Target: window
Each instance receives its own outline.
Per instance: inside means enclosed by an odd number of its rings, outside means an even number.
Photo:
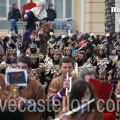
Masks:
[[[0,3],[0,17],[2,18],[6,17],[6,0],[2,0]]]
[[[46,0],[46,8],[48,8],[48,4],[51,3],[53,3],[55,11],[56,11],[57,15],[57,19],[61,20],[65,20],[70,18],[74,18],[72,17],[73,5],[73,0]],[[30,0],[0,0],[0,19],[3,20],[7,20],[8,13],[11,8],[12,4],[14,3],[18,3],[18,7],[21,11],[22,10],[22,6],[25,4],[30,2]],[[34,2],[37,0],[31,0]]]
[[[21,0],[0,0],[0,19],[3,20],[7,20],[8,16],[8,13],[11,8],[11,7],[13,3],[17,3],[18,4],[18,8],[21,10],[20,6],[21,8]]]
[[[57,15],[57,19],[62,19],[63,17],[63,0],[54,0],[54,8],[56,12]]]
[[[53,2],[51,1],[53,0],[46,0],[46,9],[48,9],[48,4]]]
[[[65,10],[66,8],[65,12],[66,10],[66,18],[72,18],[72,0],[66,0],[66,5]]]
[[[72,17],[73,5],[73,0],[46,0],[47,4],[47,8],[49,3],[53,3],[54,7],[54,11],[55,10],[57,15],[57,19],[61,19],[59,20],[64,19],[64,20],[67,19],[74,18]]]
[[[17,3],[18,4],[18,0],[9,0],[9,10],[11,10],[12,6],[13,3]],[[18,7],[19,7],[20,6],[18,6]]]

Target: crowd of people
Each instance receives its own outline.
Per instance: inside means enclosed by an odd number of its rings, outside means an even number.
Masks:
[[[96,35],[92,33],[82,33],[79,31],[74,32],[67,35],[60,35],[54,34],[54,26],[49,22],[45,20],[49,17],[49,21],[53,21],[56,17],[56,14],[53,10],[53,4],[50,3],[47,11],[45,11],[44,5],[46,4],[44,0],[36,1],[36,7],[32,8],[29,12],[24,15],[24,17],[27,21],[27,25],[25,33],[23,35],[19,35],[15,24],[20,18],[21,20],[20,12],[17,7],[17,4],[13,4],[13,11],[9,11],[9,20],[12,24],[11,25],[11,31],[14,30],[15,34],[10,34],[0,38],[0,120],[52,120],[56,118],[60,120],[115,120],[117,116],[116,115],[117,111],[119,114],[120,87],[120,41],[120,33],[115,32],[111,31],[105,35]],[[5,83],[6,69],[9,68],[21,69],[26,70],[28,75],[27,86],[18,86],[11,84],[9,85]],[[89,79],[92,79],[106,83],[106,91],[101,90],[103,95],[105,95],[107,90],[107,85],[112,83],[113,87],[110,92],[110,97],[106,100],[100,98],[96,95],[94,87],[90,83]],[[80,109],[74,112],[74,109],[79,107],[84,106]],[[93,99],[93,101],[85,107],[84,105]],[[14,94],[16,91],[19,93],[15,98]],[[12,18],[15,14],[14,20]]]

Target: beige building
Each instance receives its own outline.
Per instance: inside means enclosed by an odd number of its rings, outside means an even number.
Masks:
[[[46,0],[47,4],[46,7],[47,9],[47,6],[50,2],[53,3],[55,9],[57,13],[57,20],[64,20],[73,19],[75,28],[75,30],[79,30],[82,32],[91,32],[97,34],[105,34],[104,32],[105,27],[104,25],[105,5],[104,0]],[[13,4],[13,0],[0,0],[1,1],[0,8],[0,29],[6,29],[8,28],[7,15],[11,5]],[[17,2],[21,11],[22,11],[23,7],[23,5],[32,1],[33,2],[38,1],[36,0],[14,0],[14,2]],[[119,31],[120,27],[119,22],[120,24],[120,14],[118,13],[117,12],[115,16],[116,20],[116,27],[115,25],[116,32]],[[115,0],[115,6],[119,8],[120,8],[120,0]]]
[[[74,0],[74,21],[75,29],[77,30],[81,30],[83,32],[91,32],[97,34],[104,34],[104,28],[105,30],[104,23],[104,19],[105,7],[104,0]]]

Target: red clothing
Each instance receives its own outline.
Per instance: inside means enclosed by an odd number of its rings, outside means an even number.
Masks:
[[[79,47],[81,47],[84,42],[84,39],[82,39],[79,43]]]
[[[114,112],[107,112],[103,113],[103,116],[104,120],[115,120],[116,118],[116,113]]]

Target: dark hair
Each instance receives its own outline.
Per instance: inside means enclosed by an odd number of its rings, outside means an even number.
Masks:
[[[114,33],[112,36],[112,39],[116,40],[116,39],[119,34],[118,33]]]
[[[84,80],[85,80],[85,76],[88,75],[94,75],[96,78],[96,73],[93,68],[87,68],[83,70],[80,74],[80,78]]]
[[[16,57],[12,60],[11,60],[10,64],[16,64],[17,62],[17,57]]]
[[[17,38],[21,38],[23,37],[19,34],[18,33]]]
[[[49,7],[53,6],[52,2],[51,4],[50,2],[48,6]]]
[[[17,6],[17,3],[13,3],[12,6],[13,8],[16,4]]]
[[[73,59],[67,56],[64,56],[60,61],[60,66],[62,66],[62,63],[72,63],[73,68],[74,67],[74,63]]]
[[[91,94],[91,98],[90,99],[96,98],[95,97],[93,90],[90,85],[90,84],[86,82],[83,80],[80,79],[78,80],[73,84],[72,89],[70,95],[70,110],[74,109],[78,107],[79,107],[77,103],[77,101],[76,103],[74,100],[78,100],[81,106],[81,103],[82,105],[81,101],[84,96],[84,95],[88,87],[89,89]],[[95,102],[93,102],[92,104],[91,102],[90,109],[90,110],[96,108]],[[71,109],[71,104],[72,102],[73,104],[73,109],[72,107]],[[75,102],[73,103],[73,102],[73,101]]]
[[[27,64],[29,68],[32,67],[32,62],[30,58],[26,56],[21,56],[17,59],[17,63],[20,62]]]
[[[83,36],[83,39],[87,40],[90,36],[89,33],[85,33]]]

